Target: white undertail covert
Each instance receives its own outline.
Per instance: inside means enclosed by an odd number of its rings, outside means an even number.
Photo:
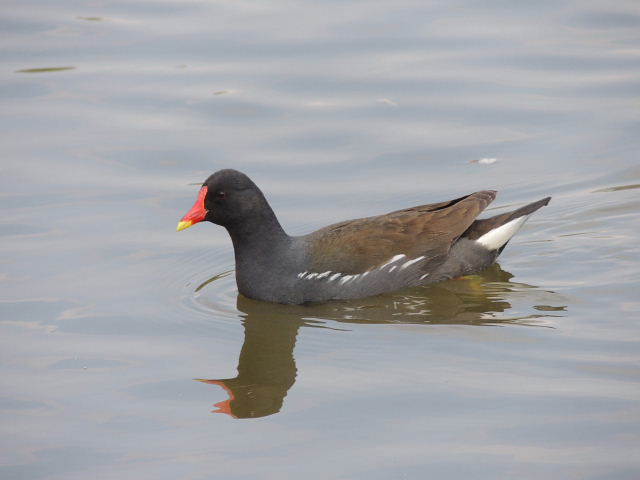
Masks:
[[[523,215],[500,226],[489,231],[475,241],[479,243],[489,250],[493,251],[498,249],[505,245],[519,230],[529,217],[531,215]]]

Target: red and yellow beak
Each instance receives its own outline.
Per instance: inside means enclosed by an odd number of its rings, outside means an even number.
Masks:
[[[207,193],[207,187],[203,186],[200,191],[197,199],[195,203],[191,209],[185,214],[179,222],[177,227],[177,231],[183,230],[191,226],[196,223],[200,222],[204,220],[208,210],[205,209],[204,201]]]

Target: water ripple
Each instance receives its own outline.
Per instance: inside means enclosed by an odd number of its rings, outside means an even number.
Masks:
[[[219,323],[237,322],[238,317],[287,318],[312,326],[324,325],[329,328],[350,328],[331,324],[335,322],[342,324],[442,324],[487,325],[511,324],[545,326],[551,326],[551,319],[562,315],[566,307],[566,300],[561,296],[534,286],[508,281],[513,276],[496,264],[478,275],[473,275],[431,286],[414,288],[363,299],[339,301],[310,305],[281,305],[252,300],[238,294],[232,270],[221,271],[212,276],[203,276],[204,271],[197,274],[193,281],[185,284],[181,293],[181,305],[189,310],[196,320]]]

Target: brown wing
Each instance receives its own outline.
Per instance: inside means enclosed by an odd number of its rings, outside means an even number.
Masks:
[[[396,255],[403,254],[410,258],[426,255],[428,264],[427,268],[434,268],[444,260],[452,244],[474,221],[477,217],[495,197],[496,192],[488,190],[478,192],[450,201],[413,207],[378,216],[346,221],[323,228],[309,235],[314,260],[310,266],[312,271],[322,272],[329,271],[353,274],[364,272],[381,264]]]

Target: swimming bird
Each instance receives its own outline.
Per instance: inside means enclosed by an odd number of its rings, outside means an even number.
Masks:
[[[376,216],[345,221],[327,226],[304,236],[290,236],[285,232],[261,190],[247,175],[231,168],[214,172],[203,184],[194,205],[180,221],[176,230],[182,230],[202,221],[207,221],[226,227],[234,246],[236,282],[240,293],[249,298],[276,303],[293,304],[325,302],[333,300],[362,298],[414,286],[425,285],[479,272],[493,263],[513,236],[533,213],[550,202],[550,196],[511,211],[480,220],[476,217],[496,198],[496,190],[483,190],[448,201],[412,207]]]

